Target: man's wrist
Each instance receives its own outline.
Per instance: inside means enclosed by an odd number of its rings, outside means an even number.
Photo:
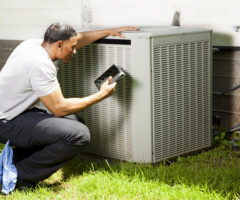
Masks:
[[[102,91],[100,90],[95,94],[96,96],[96,98],[97,102],[102,101],[100,100],[104,99],[104,95]]]

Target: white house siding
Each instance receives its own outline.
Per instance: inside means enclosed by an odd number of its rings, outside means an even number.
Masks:
[[[236,32],[233,28],[234,25],[240,25],[240,14],[239,10],[240,6],[240,0],[167,0],[114,0],[40,0],[0,0],[0,39],[23,39],[42,36],[43,33],[47,26],[54,22],[60,22],[69,24],[77,28],[85,26],[111,26],[134,25],[140,26],[163,25],[171,25],[174,13],[176,11],[180,12],[180,21],[182,26],[198,26],[213,29],[214,33],[214,45],[223,46],[240,46],[240,32]]]
[[[118,26],[129,25],[142,26],[171,25],[173,16],[176,11],[180,12],[180,24],[183,26],[193,26],[204,27],[212,29],[214,33],[213,44],[219,46],[231,46],[240,47],[240,32],[236,32],[233,28],[234,25],[240,25],[240,0],[155,0],[62,0],[0,0],[0,71],[9,55],[20,41],[29,38],[42,37],[46,28],[52,23],[57,22],[66,23],[76,28],[103,26]],[[213,95],[219,94],[222,91],[240,84],[240,62],[239,51],[235,52],[231,51],[221,51],[213,55]],[[240,123],[240,108],[239,104],[240,94],[239,89],[237,91],[227,94],[213,102],[213,109],[215,113],[221,115],[223,119],[223,127],[229,127]]]
[[[23,0],[0,0],[0,39],[21,40],[25,39],[30,38],[42,37],[46,28],[52,23],[57,22],[66,23],[74,27],[78,27],[82,25],[82,5],[80,0]]]
[[[240,46],[240,32],[236,32],[233,28],[234,25],[239,25],[240,14],[239,10],[240,6],[240,0],[203,0],[199,1],[193,0],[171,0],[167,1],[159,0],[123,0],[119,1],[107,0],[91,0],[89,5],[92,18],[91,23],[92,26],[98,26],[107,25],[111,26],[118,25],[128,25],[126,24],[143,26],[150,25],[171,25],[174,13],[179,10],[180,14],[180,21],[182,26],[198,26],[213,29],[214,33],[214,37],[213,39],[214,45],[223,46]]]

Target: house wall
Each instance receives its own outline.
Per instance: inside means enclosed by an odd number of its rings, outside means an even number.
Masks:
[[[213,97],[216,97],[216,99],[213,98],[213,111],[215,115],[219,115],[222,119],[222,127],[229,128],[234,126],[240,123],[240,88],[233,91],[227,93],[218,97],[215,96],[226,90],[233,87],[240,86],[240,51],[226,51],[222,50],[213,54]]]
[[[34,38],[43,37],[44,32],[49,25],[56,22],[66,23],[74,27],[82,26],[82,7],[81,0],[67,0],[69,1],[61,0],[23,0],[0,0],[0,39],[11,40],[22,40],[30,38]]]
[[[76,28],[96,26],[111,26],[134,25],[141,26],[164,25],[171,25],[174,14],[177,10],[180,14],[180,24],[183,26],[194,26],[210,28],[214,31],[213,44],[220,46],[240,46],[240,32],[238,32],[232,27],[239,25],[240,14],[239,10],[240,4],[240,0],[203,0],[199,1],[187,0],[171,0],[167,1],[161,0],[123,0],[119,1],[115,0],[53,0],[50,1],[46,0],[0,0],[0,39],[13,40],[21,40],[36,37],[42,37],[44,31],[51,23],[56,22],[66,23]]]
[[[20,41],[30,38],[43,37],[44,32],[49,25],[54,22],[66,23],[77,29],[85,27],[119,26],[128,25],[144,26],[167,25],[171,25],[174,14],[177,10],[180,14],[180,24],[184,26],[196,26],[209,28],[213,30],[213,43],[217,46],[229,46],[240,47],[240,33],[233,28],[234,25],[239,25],[240,13],[238,10],[240,6],[240,1],[236,0],[204,0],[200,1],[186,0],[171,0],[167,1],[159,0],[124,0],[120,1],[108,0],[70,0],[66,1],[62,0],[20,0],[0,0],[0,71],[12,51]],[[240,84],[240,51],[224,51],[222,50],[213,54],[213,96],[215,96],[224,90]],[[213,111],[222,117],[222,127],[230,127],[240,123],[240,89],[227,94],[213,101]]]

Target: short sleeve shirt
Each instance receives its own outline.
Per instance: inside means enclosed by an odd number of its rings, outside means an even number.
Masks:
[[[39,102],[39,97],[45,96],[49,94],[59,87],[59,84],[57,78],[57,71],[55,66],[46,50],[41,46],[42,39],[31,39],[23,42],[14,50],[8,59],[6,63],[0,72],[0,119],[10,120],[17,116],[34,105]]]

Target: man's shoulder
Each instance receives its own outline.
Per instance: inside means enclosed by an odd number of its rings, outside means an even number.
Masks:
[[[20,42],[20,45],[25,45],[36,44],[36,45],[40,44],[40,46],[43,41],[43,39],[39,38],[33,38],[31,39],[24,40],[21,44]]]
[[[43,59],[46,57],[46,53],[42,47],[41,48],[42,39],[29,39],[24,41],[14,50],[13,55],[14,56],[18,56],[20,58],[24,58],[27,62],[27,60],[31,62],[34,60]]]
[[[8,60],[7,64],[11,66],[21,66],[21,67],[29,70],[41,64],[50,65],[52,64],[52,62],[49,58],[46,51],[41,47],[42,39],[28,39],[21,43],[13,52],[10,56]]]
[[[29,51],[27,50],[31,51],[35,49],[37,49],[41,47],[41,44],[43,40],[41,39],[30,39],[26,40],[19,44],[14,51],[17,53],[18,52],[22,52],[23,50],[25,51]]]

